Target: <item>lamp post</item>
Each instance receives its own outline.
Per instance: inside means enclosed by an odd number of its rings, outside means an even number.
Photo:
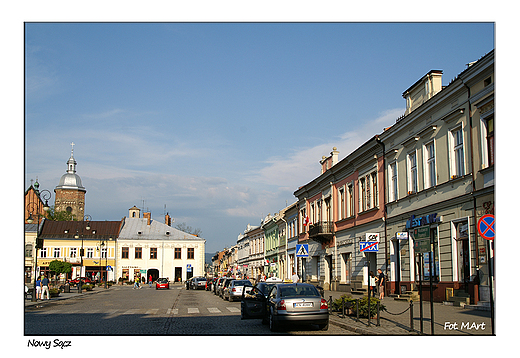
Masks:
[[[80,270],[78,288],[78,293],[82,293],[82,280],[81,278],[83,266],[84,246],[84,236],[82,232],[81,238],[82,240],[80,252],[80,260],[81,258]],[[86,218],[86,226],[85,228],[88,232],[90,229],[90,223],[91,217],[90,215],[86,215],[82,218],[84,222]],[[78,229],[76,232],[75,239],[79,239],[79,234]]]
[[[105,246],[105,243],[103,239],[102,242],[100,244],[100,255],[99,259],[100,273],[100,281],[104,280],[103,279],[102,259],[103,254],[103,250]],[[106,284],[105,285],[105,290],[106,288]],[[104,281],[106,282],[106,280]]]
[[[31,301],[36,302],[37,300],[36,294],[37,290],[36,288],[37,274],[37,265],[38,249],[43,249],[43,239],[39,239],[40,223],[40,211],[37,203],[31,202],[27,205],[27,209],[29,212],[29,216],[26,223],[33,224],[34,220],[32,215],[34,210],[36,211],[37,215],[37,226],[36,237],[35,254],[34,277],[34,284],[32,297]],[[46,190],[42,190],[40,193],[37,189],[36,192],[39,198],[45,200],[45,204],[43,205],[43,209],[46,213],[50,208],[48,204],[48,200],[50,199],[51,195],[50,191]]]

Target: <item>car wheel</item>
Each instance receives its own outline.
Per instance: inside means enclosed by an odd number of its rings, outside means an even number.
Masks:
[[[272,333],[273,332],[277,332],[278,330],[278,325],[274,320],[273,314],[270,311],[269,318],[269,327]]]

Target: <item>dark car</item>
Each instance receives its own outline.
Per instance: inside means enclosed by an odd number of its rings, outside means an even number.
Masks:
[[[241,300],[241,319],[258,318],[263,318],[263,323],[267,323],[266,306],[267,297],[271,288],[277,284],[284,282],[281,280],[278,281],[262,282],[257,283],[251,290],[247,289],[243,290]]]
[[[158,278],[156,281],[156,290],[161,289],[169,289],[169,282],[167,278]]]
[[[205,277],[196,277],[191,280],[191,285],[190,289],[194,289],[196,290],[200,289],[204,289],[207,281]]]
[[[227,277],[219,277],[215,283],[213,289],[214,294],[217,295],[219,294],[219,289],[221,286],[223,282]]]

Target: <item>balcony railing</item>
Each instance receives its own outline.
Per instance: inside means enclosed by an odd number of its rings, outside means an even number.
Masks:
[[[327,221],[323,221],[315,224],[310,225],[309,230],[309,238],[315,241],[322,243],[326,242],[332,239],[334,235],[334,231],[333,222]]]

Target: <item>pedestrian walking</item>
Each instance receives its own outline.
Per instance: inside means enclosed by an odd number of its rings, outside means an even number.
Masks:
[[[299,281],[299,277],[293,269],[293,273],[292,278],[291,277],[293,283],[298,283]]]
[[[49,281],[47,277],[45,275],[41,282],[42,289],[41,298],[43,300],[45,296],[46,293],[47,295],[47,300],[51,299],[50,298],[49,287]]]
[[[36,300],[42,299],[41,298],[41,281],[40,277],[38,277],[36,283]]]
[[[385,276],[380,268],[379,270],[378,268],[379,277],[378,278],[379,294],[379,298],[381,301],[384,297],[385,287],[386,282],[385,281]]]
[[[373,271],[370,271],[369,276],[369,292],[368,296],[370,297],[370,292],[372,292],[372,297],[375,297],[376,281],[375,275],[374,275]]]
[[[139,283],[139,276],[136,276],[134,281],[134,285],[133,289],[138,289],[140,288]]]

